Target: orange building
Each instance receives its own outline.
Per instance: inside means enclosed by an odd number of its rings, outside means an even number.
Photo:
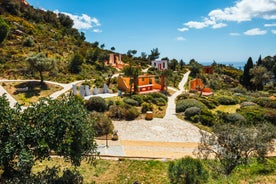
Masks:
[[[205,88],[205,86],[202,81],[201,79],[193,79],[195,80],[191,80],[189,83],[189,90],[191,90],[201,92],[202,90],[202,95],[207,96],[213,94],[211,89],[209,88]]]
[[[155,77],[154,75],[150,75],[144,74],[146,75],[141,75],[139,76],[137,81],[138,85],[138,93],[143,94],[141,93],[158,92],[164,90],[165,87],[164,82],[164,78],[162,77],[161,76],[160,83],[157,82]],[[129,92],[130,90],[130,77],[125,77],[119,76],[118,79],[118,89],[122,91]],[[133,92],[134,85],[133,83],[132,86],[132,90]]]
[[[105,64],[107,66],[112,66],[113,68],[117,68],[122,69],[125,65],[121,59],[121,55],[120,54],[118,55],[114,54],[110,54],[109,57],[109,61],[106,61]]]

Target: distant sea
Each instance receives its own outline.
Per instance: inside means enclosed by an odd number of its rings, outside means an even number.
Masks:
[[[228,66],[233,66],[235,68],[243,70],[244,66],[246,63],[246,61],[241,61],[243,62],[239,61],[234,61],[230,62],[225,61],[221,62],[215,62],[218,64],[222,64]],[[208,66],[212,64],[213,62],[213,61],[211,62],[198,62],[201,64],[205,66]]]

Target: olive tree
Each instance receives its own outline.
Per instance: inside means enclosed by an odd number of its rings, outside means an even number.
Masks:
[[[39,72],[40,76],[40,83],[43,84],[44,82],[43,72],[47,71],[51,71],[55,66],[55,63],[53,59],[49,58],[43,53],[39,53],[32,56],[28,57],[27,57],[26,61],[29,63],[29,67],[32,72]]]
[[[210,158],[214,158],[219,162],[221,167],[216,169],[223,171],[226,175],[232,174],[231,173],[235,167],[241,164],[247,164],[249,158],[254,157],[258,158],[260,160],[264,160],[266,155],[270,152],[274,150],[273,144],[273,140],[275,137],[275,127],[269,124],[263,123],[257,126],[240,126],[228,124],[220,124],[215,127],[213,133],[208,133],[201,131],[202,139],[201,137],[201,142],[198,147],[198,156],[205,159]]]
[[[26,176],[26,177],[30,176],[32,167],[36,161],[41,161],[45,159],[50,159],[50,153],[53,152],[59,156],[61,156],[75,166],[79,166],[83,159],[90,155],[89,158],[93,160],[96,154],[96,144],[94,140],[94,134],[93,123],[89,118],[86,110],[81,102],[76,97],[64,97],[60,100],[53,100],[45,98],[41,99],[38,103],[32,105],[22,112],[20,107],[13,109],[10,108],[5,97],[0,97],[1,109],[0,147],[0,167],[4,170],[3,177],[10,178],[20,175]]]

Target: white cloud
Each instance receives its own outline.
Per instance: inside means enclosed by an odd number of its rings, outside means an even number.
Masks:
[[[276,30],[272,30],[270,31],[274,34],[276,34]]]
[[[98,19],[94,17],[90,17],[90,16],[86,14],[82,14],[80,17],[80,15],[76,15],[69,13],[65,12],[61,12],[62,13],[69,16],[74,22],[74,23],[73,27],[77,29],[85,29],[87,30],[95,27],[99,27],[101,25]],[[57,10],[53,11],[57,14],[60,12],[58,10]]]
[[[249,21],[253,18],[274,19],[275,17],[276,5],[276,1],[274,0],[238,0],[234,6],[225,8],[222,10],[223,9],[218,9],[214,10],[209,13],[209,17],[211,17],[215,19],[215,20],[226,21],[233,21],[238,22]]]
[[[93,32],[97,33],[101,33],[103,31],[99,29],[93,29]]]
[[[176,40],[179,41],[185,41],[186,39],[184,37],[180,36],[181,37],[177,37]]]
[[[217,23],[213,20],[205,18],[203,22],[201,22],[191,21],[184,24],[184,25],[189,27],[190,28],[200,29],[205,28],[207,27],[212,26],[213,29],[217,29],[220,28],[225,27],[228,25],[224,23]]]
[[[227,26],[227,24],[223,23],[217,23],[212,26],[213,29],[217,29],[222,28]]]
[[[264,27],[276,27],[276,23],[271,23],[273,24],[265,24]]]
[[[190,28],[200,29],[204,28],[208,26],[205,22],[201,22],[191,21],[184,24],[184,25],[188,26]]]
[[[261,30],[258,28],[253,28],[255,29],[246,30],[248,31],[244,32],[244,34],[250,36],[260,35],[264,35],[268,32],[265,30]]]
[[[230,33],[230,36],[240,36],[240,33]]]
[[[276,19],[276,0],[237,0],[233,6],[224,8],[225,9],[216,9],[209,12],[208,17],[204,17],[202,21],[190,21],[184,24],[190,28],[200,29],[212,26],[213,30],[214,29],[222,28],[228,25],[223,22],[231,21],[238,22],[250,21],[254,18],[258,18],[265,19],[269,20]]]
[[[181,32],[184,32],[190,30],[188,28],[184,27],[182,28],[178,28],[177,30]]]

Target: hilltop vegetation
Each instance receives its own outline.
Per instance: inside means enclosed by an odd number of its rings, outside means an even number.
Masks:
[[[1,25],[3,24],[7,25],[8,31],[0,46],[0,70],[2,78],[38,78],[29,68],[26,58],[37,54],[41,52],[55,61],[55,67],[45,75],[47,80],[53,80],[63,82],[67,82],[79,79],[91,78],[92,76],[101,77],[99,70],[111,71],[110,67],[104,68],[102,63],[108,59],[108,55],[111,51],[103,49],[104,45],[103,43],[99,49],[99,42],[90,43],[85,41],[85,36],[83,32],[80,33],[77,29],[73,28],[73,20],[68,16],[61,13],[57,14],[53,12],[36,9],[29,5],[22,4],[19,0],[14,0],[8,1],[4,0],[0,2]],[[83,60],[80,65],[80,70],[77,72],[71,72],[70,64],[75,55],[80,55]],[[5,36],[1,32],[1,36]]]

